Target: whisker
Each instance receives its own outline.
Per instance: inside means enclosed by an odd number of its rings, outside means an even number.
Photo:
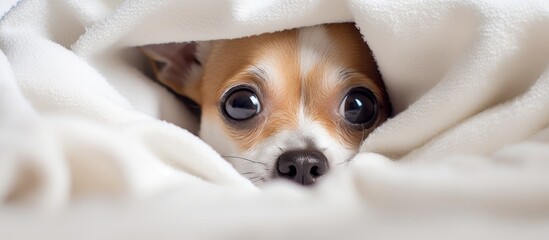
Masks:
[[[251,182],[255,184],[257,182],[261,181],[262,182],[266,182],[266,179],[262,177],[257,180]]]
[[[334,165],[338,165],[337,166],[347,163],[347,159],[346,159],[341,162]]]
[[[277,146],[280,151],[283,152],[284,152],[282,148]]]
[[[346,160],[342,162],[337,164],[337,166],[338,166],[348,163],[348,161]]]
[[[231,158],[236,159],[243,160],[253,163],[257,164],[261,164],[267,166],[267,164],[265,163],[254,161],[253,160],[241,157],[233,156],[225,156],[227,155],[221,157],[227,158]]]
[[[345,164],[349,164],[350,162],[354,157],[355,156],[352,156],[348,158],[347,159],[340,163],[336,164],[337,166]]]
[[[255,177],[247,178],[251,181],[252,181],[259,178],[264,178],[260,176],[253,176]]]

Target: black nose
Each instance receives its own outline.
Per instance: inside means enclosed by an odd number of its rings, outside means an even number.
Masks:
[[[293,151],[288,151],[280,155],[277,160],[277,176],[289,179],[303,185],[309,185],[314,183],[316,179],[325,174],[326,174],[329,168],[327,158],[322,152],[315,150],[291,150]]]

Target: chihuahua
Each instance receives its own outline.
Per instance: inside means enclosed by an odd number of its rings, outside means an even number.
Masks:
[[[346,164],[357,152],[363,140],[390,115],[391,107],[381,76],[371,52],[355,25],[351,23],[335,23],[282,31],[235,39],[203,42],[177,43],[144,46],[140,49],[150,60],[156,79],[171,90],[192,100],[200,107],[200,126],[199,137],[212,146],[244,176],[257,185],[279,177],[289,179],[303,185],[313,184],[331,168]]]

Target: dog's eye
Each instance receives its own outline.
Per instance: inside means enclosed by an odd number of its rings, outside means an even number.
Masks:
[[[339,110],[339,114],[345,118],[349,123],[353,124],[368,125],[373,123],[377,114],[377,110],[376,99],[373,93],[369,90],[365,88],[359,87],[353,89],[346,95],[341,104]]]
[[[250,118],[254,116],[260,112],[261,108],[260,104],[259,99],[256,94],[252,91],[248,89],[241,89],[232,92],[227,96],[225,101],[223,104],[225,114],[229,117],[235,120],[245,120]]]

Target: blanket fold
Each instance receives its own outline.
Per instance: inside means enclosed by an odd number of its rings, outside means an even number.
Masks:
[[[361,225],[383,227],[371,218],[394,219],[396,213],[426,214],[430,216],[471,219],[508,226],[504,219],[512,216],[538,223],[549,216],[549,163],[549,2],[545,0],[466,0],[406,1],[319,0],[228,1],[130,0],[21,0],[0,18],[0,209],[16,206],[36,206],[47,209],[72,209],[75,205],[97,197],[137,203],[132,211],[167,204],[153,219],[169,222],[169,207],[185,223],[196,226],[191,219],[203,216],[213,220],[219,210],[239,230],[250,233],[247,224],[263,231],[275,226],[295,229],[291,223],[309,221],[296,231],[306,236],[307,231],[319,226],[318,233],[366,234]],[[189,111],[169,92],[146,76],[144,59],[134,47],[149,44],[235,38],[317,24],[355,21],[378,64],[395,110],[395,115],[370,135],[348,168],[329,176],[312,190],[304,190],[285,183],[276,183],[261,191],[240,175],[210,147],[195,136],[199,126]],[[185,229],[185,233],[202,239],[241,235],[236,231],[226,230],[218,233]],[[513,227],[506,229],[517,233],[549,233],[533,224],[526,232]],[[348,227],[340,231],[330,229],[330,214]],[[164,225],[167,235],[178,236],[178,227]],[[68,219],[85,219],[81,213],[69,213]],[[477,216],[478,211],[492,214],[489,219]],[[225,221],[209,222],[211,227],[221,227]],[[0,213],[0,227],[9,220]],[[260,218],[260,214],[271,214],[271,219]],[[281,233],[272,233],[280,238],[288,236]],[[327,216],[318,213],[327,208]]]

